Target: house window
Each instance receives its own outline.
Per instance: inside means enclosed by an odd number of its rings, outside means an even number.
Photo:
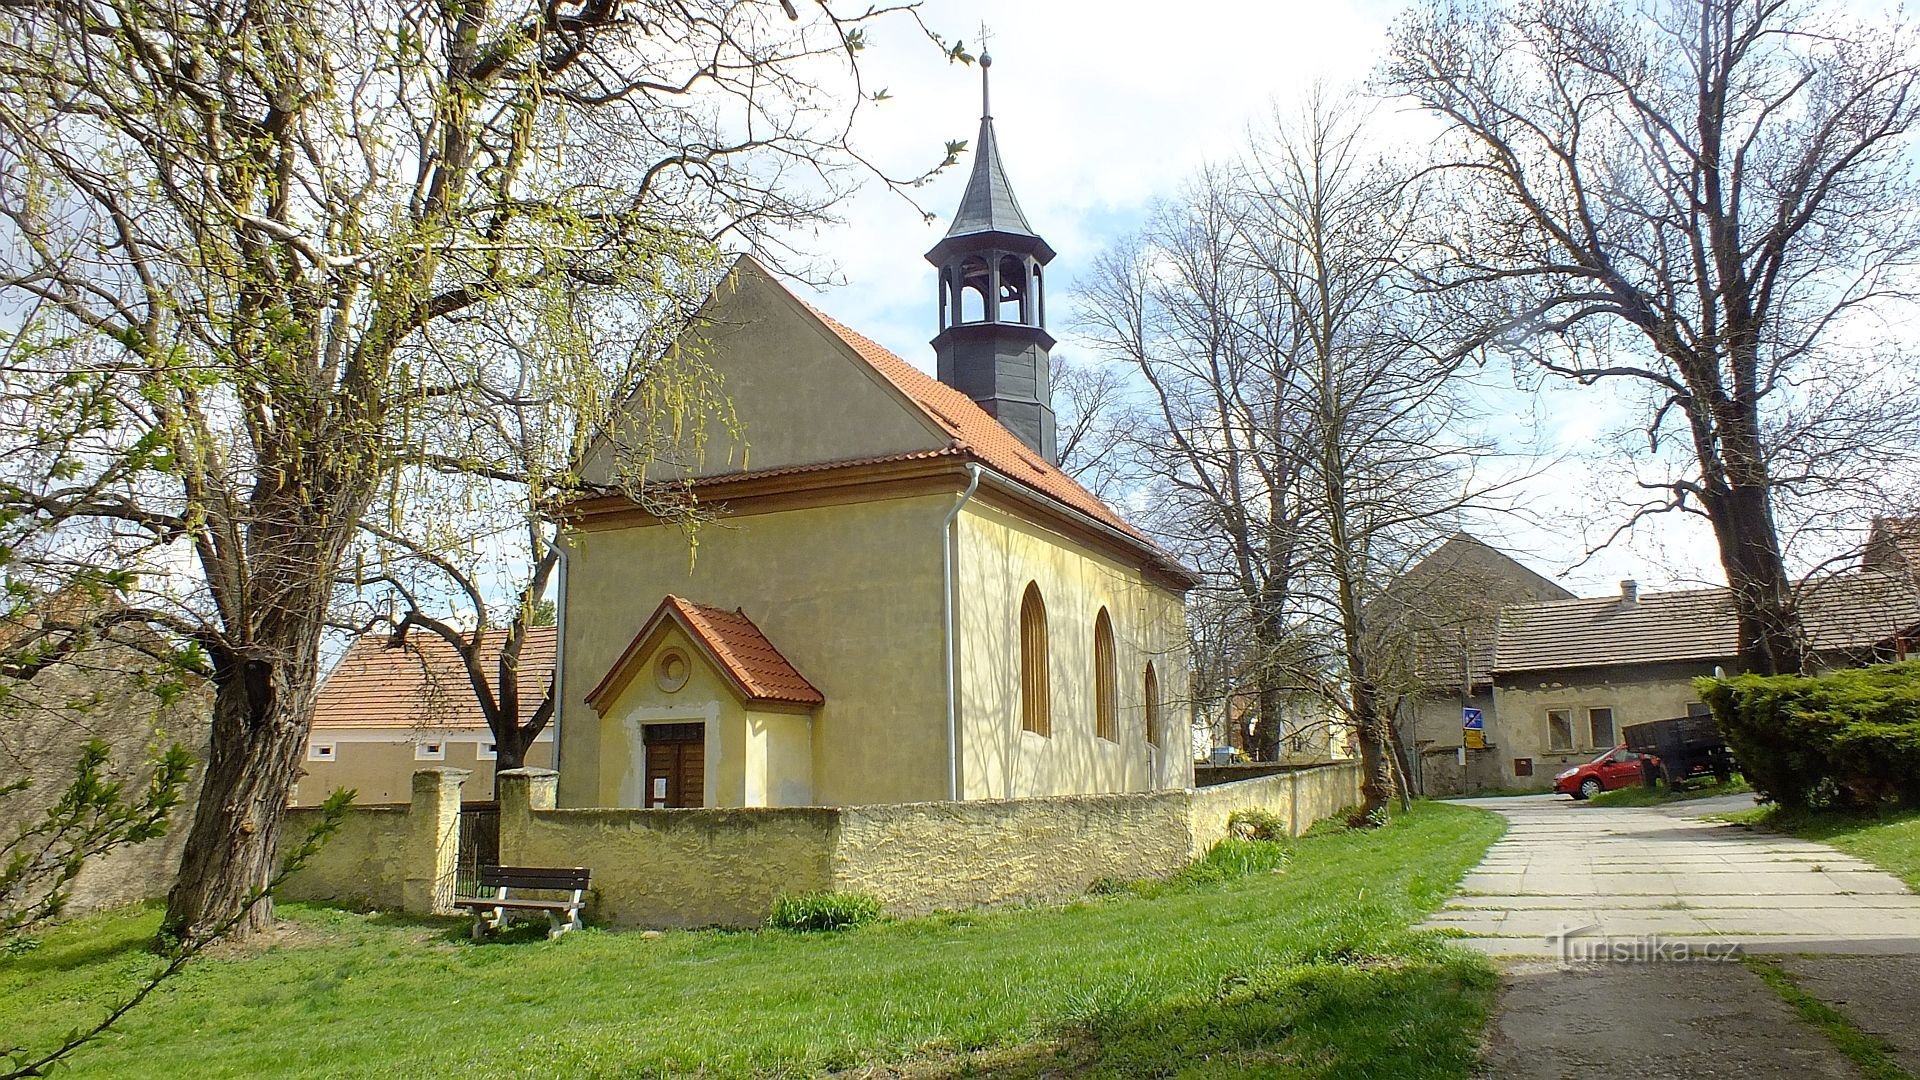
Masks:
[[[1588,712],[1589,732],[1591,739],[1590,746],[1596,749],[1610,749],[1616,745],[1613,710],[1609,708],[1590,708]]]
[[[476,760],[497,760],[497,743],[490,741],[485,741],[477,744],[476,755]]]
[[[307,755],[307,760],[315,762],[331,762],[336,760],[337,750],[335,743],[309,743]]]
[[[1158,747],[1160,742],[1161,707],[1157,675],[1153,664],[1149,662],[1146,667],[1143,679],[1143,697],[1145,713],[1145,736],[1149,746]]]
[[[418,742],[416,746],[415,759],[421,761],[432,761],[445,760],[445,741]]]
[[[1547,712],[1547,743],[1549,751],[1571,751],[1574,745],[1572,711],[1567,709],[1554,709]]]
[[[1108,611],[1102,607],[1097,616],[1094,637],[1094,664],[1096,723],[1096,733],[1098,737],[1112,741],[1118,740],[1116,716],[1117,694],[1113,633]]]
[[[1021,687],[1021,715],[1023,729],[1047,737],[1051,732],[1049,687],[1047,622],[1044,604],[1036,584],[1030,583],[1025,592],[1020,615]]]

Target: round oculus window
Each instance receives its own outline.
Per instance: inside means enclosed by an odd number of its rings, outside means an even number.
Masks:
[[[676,692],[686,685],[690,676],[690,664],[685,654],[677,649],[670,649],[663,652],[657,660],[655,666],[656,684],[662,691],[670,693]]]

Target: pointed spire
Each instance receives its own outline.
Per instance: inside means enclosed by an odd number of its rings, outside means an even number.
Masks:
[[[1014,195],[997,147],[990,101],[990,80],[991,56],[983,51],[980,61],[982,80],[982,115],[970,178],[945,238],[992,232],[1031,238],[1046,248],[1025,217]],[[1043,261],[1051,258],[1052,252],[1048,247]]]

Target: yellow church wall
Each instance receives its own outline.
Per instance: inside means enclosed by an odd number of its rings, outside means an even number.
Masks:
[[[714,607],[743,608],[768,638],[827,698],[811,720],[811,765],[768,777],[769,793],[806,791],[822,805],[945,798],[946,759],[940,625],[940,524],[954,496],[928,495],[722,518],[702,526],[691,567],[687,538],[673,527],[637,526],[588,530],[573,537],[567,572],[563,703],[560,721],[560,803],[565,806],[622,805],[620,783],[639,744],[620,735],[624,722],[606,725],[584,701],[668,592]],[[748,721],[742,708],[739,723],[719,725],[742,735],[739,747],[723,742],[708,769],[716,789],[743,791]],[[756,715],[768,757],[803,744],[799,718],[765,712]],[[719,686],[698,692],[725,704]]]
[[[705,425],[708,443],[697,455],[689,446],[661,456],[646,472],[649,477],[713,476],[805,464],[862,459],[940,448],[948,439],[909,408],[903,407],[896,392],[869,366],[848,356],[846,347],[752,261],[743,259],[707,303],[703,323],[688,331],[677,346],[696,356],[724,359],[722,392],[742,427],[736,439],[713,417]],[[582,471],[590,482],[606,483],[612,462],[607,444],[590,452]]]
[[[747,734],[751,748],[749,761],[757,761],[757,767],[750,775],[747,805],[772,806],[806,806],[815,804],[812,787],[813,766],[812,719],[811,714],[749,709],[747,720]]]
[[[1146,581],[1140,571],[977,497],[960,515],[958,541],[960,687],[962,706],[962,792],[969,799],[1149,790],[1190,786],[1193,777],[1187,717],[1184,611],[1180,596]],[[1052,734],[1044,736],[1022,731],[1019,700],[1020,608],[1029,581],[1038,584],[1047,612]],[[1094,622],[1101,607],[1107,608],[1115,637],[1117,742],[1096,734],[1093,663]],[[1161,747],[1149,748],[1145,737],[1144,670],[1153,661],[1161,689]]]

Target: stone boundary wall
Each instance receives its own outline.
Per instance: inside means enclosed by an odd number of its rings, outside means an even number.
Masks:
[[[275,895],[281,900],[330,902],[402,910],[421,914],[450,913],[459,844],[460,792],[470,771],[456,768],[419,769],[414,776],[411,804],[350,808],[338,831],[328,839],[305,867],[284,881]],[[280,833],[283,847],[296,846],[323,817],[318,808],[288,809]]]
[[[1046,901],[1082,894],[1099,879],[1166,877],[1191,862],[1195,850],[1188,819],[1188,792],[1178,790],[1140,794],[1054,796],[1025,799],[851,806],[840,811],[831,853],[832,889],[874,895],[890,913],[906,915],[1019,901]],[[775,897],[767,897],[761,908],[762,919]]]
[[[1342,761],[1310,761],[1244,763],[1225,765],[1195,764],[1194,769],[1194,787],[1204,787],[1296,771],[1323,767],[1329,764],[1347,763]]]
[[[585,866],[593,872],[589,920],[619,927],[759,926],[779,896],[828,890],[868,893],[897,915],[1009,903],[1054,900],[1081,894],[1097,880],[1163,877],[1178,871],[1225,836],[1232,811],[1260,807],[1286,820],[1294,833],[1359,801],[1360,771],[1356,763],[1341,763],[1196,789],[1144,793],[850,806],[729,809],[555,809],[557,774],[542,768],[500,773],[500,860],[507,865]],[[415,773],[414,802],[406,808],[357,808],[312,864],[285,885],[287,899],[354,901],[424,913],[447,910],[458,843],[459,791],[465,770],[433,769]],[[286,836],[300,836],[314,811],[291,811]]]

